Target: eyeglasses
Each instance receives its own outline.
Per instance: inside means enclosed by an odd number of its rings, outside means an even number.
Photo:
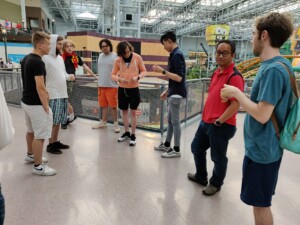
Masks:
[[[101,48],[109,47],[108,46],[108,45],[102,45]]]
[[[226,57],[230,55],[231,54],[233,54],[227,51],[222,51],[224,52],[218,51],[216,53],[217,56],[221,56],[222,55],[224,57]]]

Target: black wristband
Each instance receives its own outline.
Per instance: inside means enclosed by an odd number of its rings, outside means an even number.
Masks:
[[[217,126],[222,126],[222,123],[219,121],[217,120],[213,123]]]

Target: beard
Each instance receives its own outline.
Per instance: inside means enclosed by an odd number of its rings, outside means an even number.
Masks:
[[[261,52],[255,49],[253,49],[253,52],[254,56],[259,57],[261,53]]]
[[[56,48],[56,55],[62,54],[61,53],[61,51],[60,50]]]

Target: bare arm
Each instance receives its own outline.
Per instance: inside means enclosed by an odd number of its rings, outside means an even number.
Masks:
[[[95,77],[96,79],[97,77],[89,67],[85,64],[83,64],[83,69],[90,75]]]
[[[230,118],[236,113],[240,106],[239,102],[235,100],[233,100],[232,102],[231,100],[229,107],[227,107],[227,108],[224,112],[218,119],[219,122],[222,123],[226,122],[229,118]]]
[[[35,76],[36,88],[41,102],[44,109],[46,113],[49,113],[49,102],[48,104],[49,98],[48,93],[45,86],[44,81],[44,76],[40,75],[42,76]]]
[[[270,119],[275,106],[267,102],[263,101],[256,103],[247,98],[244,93],[239,90],[238,88],[228,85],[224,85],[224,87],[221,91],[221,96],[223,100],[223,101],[227,101],[229,97],[230,98],[233,97],[237,99],[244,110],[257,120],[259,122],[263,124],[264,124],[270,120],[268,119]]]
[[[165,76],[172,80],[179,82],[183,81],[182,80],[182,77],[174,73],[172,73],[170,72],[165,70],[165,71],[166,71]],[[162,73],[164,70],[162,67],[161,67],[157,65],[153,65],[153,67],[152,67],[154,72]]]

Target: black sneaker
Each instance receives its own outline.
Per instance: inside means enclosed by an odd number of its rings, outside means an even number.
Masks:
[[[67,124],[61,124],[61,129],[67,129]]]
[[[135,134],[131,134],[130,138],[130,142],[129,146],[135,146],[136,144],[136,138]]]
[[[55,142],[53,144],[56,148],[61,149],[68,149],[71,147],[68,145],[66,145],[62,143],[59,141]]]
[[[131,138],[130,133],[131,132],[126,132],[122,134],[122,136],[118,138],[118,142],[124,142],[125,140],[129,140]]]
[[[54,145],[54,143],[47,145],[46,151],[53,154],[62,154],[62,151]]]

